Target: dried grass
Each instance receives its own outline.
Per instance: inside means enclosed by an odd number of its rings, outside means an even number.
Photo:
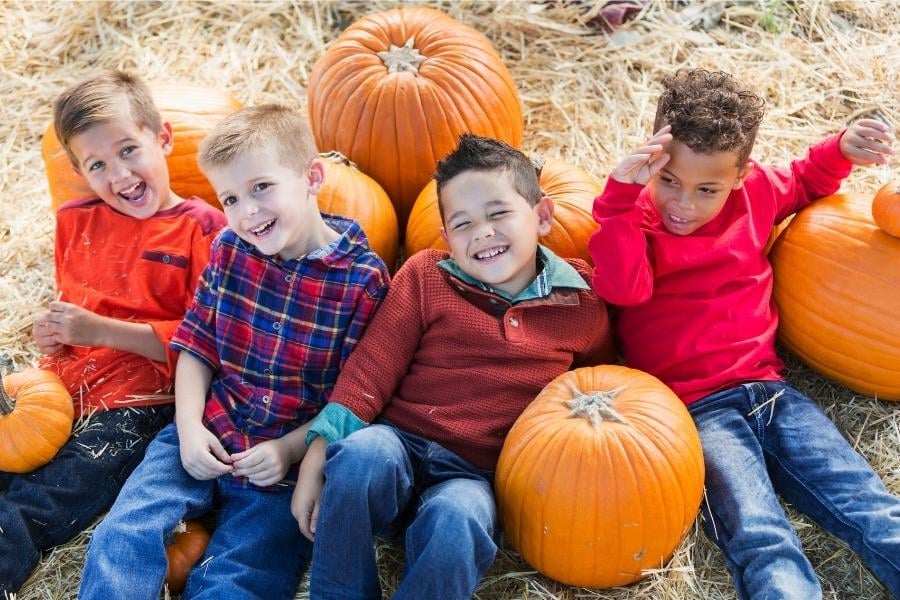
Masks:
[[[878,115],[900,125],[897,76],[900,71],[900,13],[892,1],[767,0],[759,2],[651,2],[635,20],[609,36],[580,21],[584,6],[531,2],[441,2],[434,4],[489,36],[509,66],[519,89],[526,117],[526,149],[572,161],[603,179],[624,152],[649,136],[660,76],[684,65],[732,71],[764,93],[770,105],[754,156],[762,160],[783,163],[826,134],[863,115]],[[31,316],[54,298],[52,263],[53,220],[39,152],[40,137],[50,117],[50,102],[63,87],[103,66],[134,68],[150,81],[185,81],[221,86],[249,105],[270,100],[305,107],[305,88],[312,63],[345,26],[362,15],[397,3],[340,1],[307,3],[83,2],[4,1],[0,15],[0,154],[0,348],[19,368],[38,359],[30,338]],[[601,591],[568,588],[538,575],[514,553],[505,549],[477,592],[478,599],[632,599],[735,598],[721,556],[695,529],[668,564],[629,588]],[[791,360],[790,377],[821,404],[853,444],[869,459],[893,493],[900,494],[900,418],[897,406],[860,396],[827,381]],[[887,594],[849,550],[793,511],[789,513],[823,582],[826,598],[887,598]],[[48,553],[18,598],[75,598],[88,532]],[[385,590],[395,589],[402,563],[402,550],[384,543],[378,548]],[[843,188],[873,191],[892,175],[888,167],[857,170]],[[304,581],[296,597],[309,597]]]

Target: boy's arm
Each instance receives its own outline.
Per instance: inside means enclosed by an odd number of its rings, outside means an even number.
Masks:
[[[321,494],[324,484],[324,475],[325,453],[328,442],[323,438],[319,437],[312,442],[300,467],[297,485],[293,494],[291,505],[292,514],[298,522],[302,534],[310,540],[314,541],[319,511]]]
[[[166,361],[166,348],[149,323],[126,321],[100,315],[69,302],[55,301],[50,304],[48,313],[35,321],[38,331],[42,328],[52,336],[52,340],[55,344],[114,348],[140,355],[155,361]]]

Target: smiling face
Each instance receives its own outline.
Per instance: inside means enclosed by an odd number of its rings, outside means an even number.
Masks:
[[[138,219],[145,219],[182,201],[170,189],[166,157],[171,153],[173,141],[171,127],[168,123],[163,123],[160,132],[155,132],[138,124],[131,116],[127,101],[123,98],[113,117],[93,125],[72,137],[68,145],[77,162],[76,171],[83,176],[92,190],[105,202],[117,211]]]
[[[209,168],[206,174],[216,191],[229,225],[241,239],[253,245],[265,255],[277,255],[283,260],[291,260],[319,247],[318,239],[320,219],[315,198],[321,187],[324,177],[324,168],[318,160],[313,160],[304,173],[278,163],[271,152],[246,152],[224,165]]]
[[[549,233],[552,224],[553,204],[545,195],[534,207],[515,190],[506,171],[483,171],[469,170],[456,175],[442,186],[440,200],[445,217],[442,235],[449,247],[451,256],[463,272],[493,288],[514,296],[526,288],[537,276],[536,255],[539,237]]]
[[[663,224],[668,231],[677,235],[689,235],[715,218],[723,208],[732,190],[740,188],[752,167],[749,163],[739,167],[737,151],[720,151],[707,154],[695,152],[676,139],[667,145],[666,151],[670,154],[670,160],[651,181],[652,198]]]

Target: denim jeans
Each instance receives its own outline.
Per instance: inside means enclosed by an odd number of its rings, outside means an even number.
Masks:
[[[890,494],[865,459],[855,452],[817,404],[784,382],[752,382],[707,396],[688,407],[698,429],[704,453],[708,505],[703,505],[706,533],[722,550],[740,598],[813,600],[822,597],[821,587],[777,498],[777,494],[855,550],[894,597],[900,599],[900,499]]]
[[[140,461],[149,442],[162,427],[172,420],[173,406],[117,409],[93,414],[85,426],[72,436],[49,463],[27,474],[0,473],[0,597],[18,590],[27,579],[39,561],[41,551],[66,542],[88,526],[111,505],[126,479]]]
[[[89,546],[79,596],[82,600],[119,598],[155,600],[159,597],[167,567],[165,548],[180,519],[199,516],[218,506],[217,524],[205,554],[190,572],[182,598],[237,599],[266,599],[291,598],[310,554],[310,543],[302,536],[290,510],[292,487],[272,492],[236,488],[224,477],[203,481],[196,480],[185,471],[181,463],[176,425],[172,424],[163,429],[147,449],[145,458],[128,480],[108,515],[95,531]]]
[[[440,445],[385,424],[374,424],[330,445],[326,452],[325,480],[313,553],[310,593],[312,599],[339,600],[382,598],[373,545],[374,536],[392,537],[404,531],[406,562],[402,579],[394,595],[395,600],[470,599],[481,578],[493,562],[496,554],[497,513],[491,487],[493,474],[480,470]]]

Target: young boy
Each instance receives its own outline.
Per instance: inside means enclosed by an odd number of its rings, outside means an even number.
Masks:
[[[771,297],[773,274],[764,250],[773,225],[816,199],[835,192],[854,164],[885,163],[892,152],[890,127],[866,118],[811,148],[805,159],[794,161],[788,170],[758,164],[749,157],[764,110],[764,101],[725,73],[683,69],[665,81],[656,116],[656,135],[620,163],[595,203],[594,215],[599,225],[588,246],[596,264],[593,285],[599,296],[619,307],[617,329],[627,364],[657,376],[679,394],[693,416],[704,447],[707,500],[703,505],[707,532],[724,553],[740,598],[814,599],[822,596],[818,580],[776,498],[776,493],[853,547],[896,598],[900,596],[900,501],[890,494],[863,458],[853,450],[817,405],[782,380],[782,364],[775,352],[777,312]]]
[[[308,421],[328,399],[337,375],[387,289],[388,277],[385,265],[369,247],[356,222],[320,214],[315,200],[325,177],[306,120],[294,111],[272,105],[245,109],[223,120],[201,144],[199,163],[218,194],[229,225],[214,242],[209,267],[204,271],[194,302],[171,343],[178,350],[175,423],[162,430],[90,542],[80,598],[158,598],[167,568],[164,544],[180,520],[219,507],[218,522],[202,562],[190,573],[183,597],[290,599],[311,550],[290,515],[291,489],[283,481],[296,478],[296,464],[304,455]]]
[[[405,530],[406,568],[394,599],[468,599],[495,557],[498,526],[492,489],[493,472],[505,436],[519,414],[552,379],[576,365],[593,365],[611,359],[611,340],[605,305],[589,290],[587,263],[560,259],[537,242],[552,227],[553,203],[540,190],[534,166],[522,153],[498,141],[467,134],[461,137],[458,148],[438,164],[436,176],[443,225],[442,234],[451,252],[424,251],[410,257],[394,278],[387,299],[340,376],[332,398],[310,429],[311,447],[303,463],[292,507],[305,536],[315,540],[311,584],[311,598],[381,598],[372,538]]]
[[[76,172],[86,180],[96,197],[64,204],[57,213],[55,260],[58,300],[34,318],[33,337],[43,355],[40,367],[58,373],[74,398],[76,417],[90,418],[86,427],[80,427],[50,463],[28,474],[0,474],[0,595],[19,590],[39,560],[41,551],[69,540],[109,507],[126,478],[140,460],[149,441],[172,418],[171,389],[175,353],[167,353],[167,344],[191,301],[198,277],[208,259],[211,238],[224,224],[224,216],[198,198],[183,200],[170,190],[166,158],[174,145],[171,126],[163,122],[144,83],[131,74],[111,70],[78,84],[62,93],[54,104],[55,131]]]

